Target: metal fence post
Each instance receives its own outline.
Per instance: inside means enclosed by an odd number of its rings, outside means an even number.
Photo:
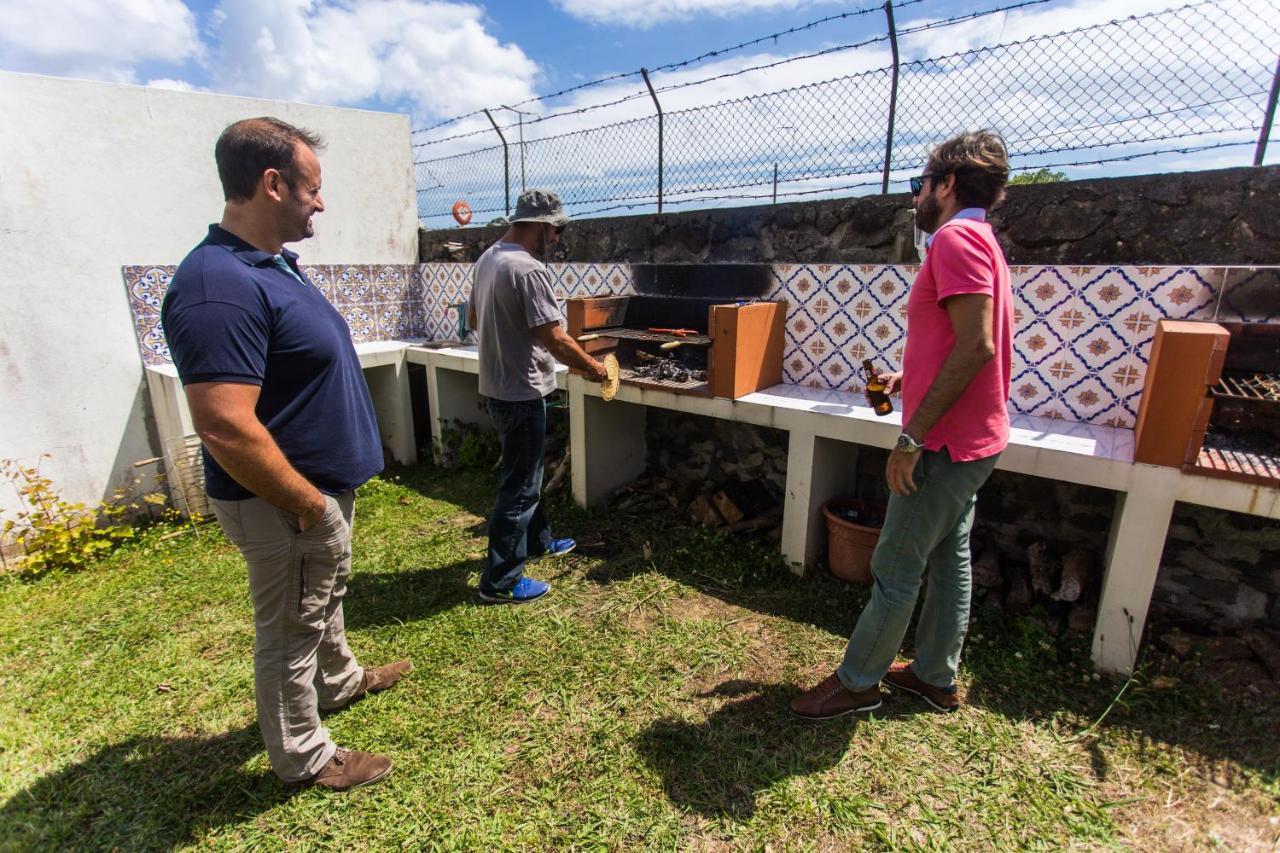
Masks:
[[[495,131],[498,134],[502,144],[504,155],[504,174],[505,206],[506,216],[510,216],[511,209],[510,204],[510,195],[509,150],[507,141],[501,130],[487,108],[483,110],[490,121]]]
[[[885,0],[884,9],[887,17],[888,31],[892,56],[892,68],[891,87],[887,127],[887,136],[882,178],[882,194],[887,194],[894,142],[894,128],[899,75],[899,54],[896,29],[893,12],[892,0]]]
[[[658,123],[658,179],[657,212],[661,214],[663,207],[664,181],[664,119],[663,112],[655,91],[650,81],[647,69],[641,68],[641,74],[652,98],[657,111]]]
[[[1253,165],[1258,166],[1262,165],[1277,105],[1277,97],[1280,92],[1280,56],[1278,56],[1277,63],[1270,92],[1268,104],[1256,149]]]

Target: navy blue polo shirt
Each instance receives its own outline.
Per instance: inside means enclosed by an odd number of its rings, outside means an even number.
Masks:
[[[359,487],[384,467],[374,410],[346,321],[297,267],[295,252],[281,252],[295,276],[277,266],[271,254],[260,250],[215,224],[204,241],[189,253],[174,274],[162,305],[161,322],[182,384],[227,382],[257,385],[262,389],[255,411],[291,464],[322,492],[334,495]],[[207,493],[217,500],[241,500],[254,495],[229,476],[206,450],[204,457]]]

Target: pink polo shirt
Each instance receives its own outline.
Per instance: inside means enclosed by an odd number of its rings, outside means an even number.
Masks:
[[[993,299],[993,334],[996,356],[983,367],[954,404],[924,437],[925,448],[934,452],[946,446],[953,461],[975,461],[1003,451],[1009,440],[1007,402],[1009,397],[1013,327],[1012,299],[1008,264],[988,222],[966,218],[953,218],[939,228],[929,245],[925,260],[911,288],[907,308],[908,333],[903,366],[902,401],[904,425],[908,423],[926,394],[956,341],[944,300],[959,294],[989,294]]]

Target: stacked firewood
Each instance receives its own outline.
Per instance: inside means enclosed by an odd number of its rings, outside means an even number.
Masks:
[[[1040,605],[1044,615],[1039,617],[1049,631],[1057,634],[1064,626],[1074,633],[1088,633],[1096,620],[1096,602],[1099,586],[1095,572],[1096,559],[1090,551],[1077,548],[1061,553],[1045,542],[1035,542],[1026,549],[1025,560],[1002,559],[995,548],[976,542],[973,575],[976,597],[989,607],[1014,612],[1028,610],[1034,605]]]
[[[685,513],[694,521],[706,527],[733,533],[761,532],[775,541],[781,537],[782,506],[768,488],[756,482],[728,481],[716,487],[701,487],[697,484],[679,482],[670,478],[658,476],[640,479],[616,491],[611,504],[616,512],[644,513],[652,511],[673,509]]]

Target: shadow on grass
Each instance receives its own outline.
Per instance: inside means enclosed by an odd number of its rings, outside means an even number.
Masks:
[[[766,685],[749,681],[729,680],[699,697],[737,697],[698,723],[669,718],[656,721],[637,736],[636,750],[663,781],[664,790],[673,803],[713,819],[726,816],[742,820],[752,816],[757,794],[784,779],[821,772],[839,764],[858,722],[851,716],[817,725],[797,720],[788,711],[788,702],[799,690],[793,685]]]
[[[17,850],[80,849],[169,849],[189,843],[222,826],[247,820],[287,799],[291,795],[273,774],[251,774],[242,769],[245,762],[263,749],[256,724],[218,735],[175,738],[137,737],[103,748],[90,756],[31,784],[0,807],[0,821],[6,835],[0,847]]]
[[[480,568],[478,561],[466,559],[441,568],[427,567],[406,571],[353,573],[348,583],[348,591],[344,603],[344,618],[347,629],[377,627],[427,619],[461,605],[475,603],[475,591],[468,583],[469,575]]]

